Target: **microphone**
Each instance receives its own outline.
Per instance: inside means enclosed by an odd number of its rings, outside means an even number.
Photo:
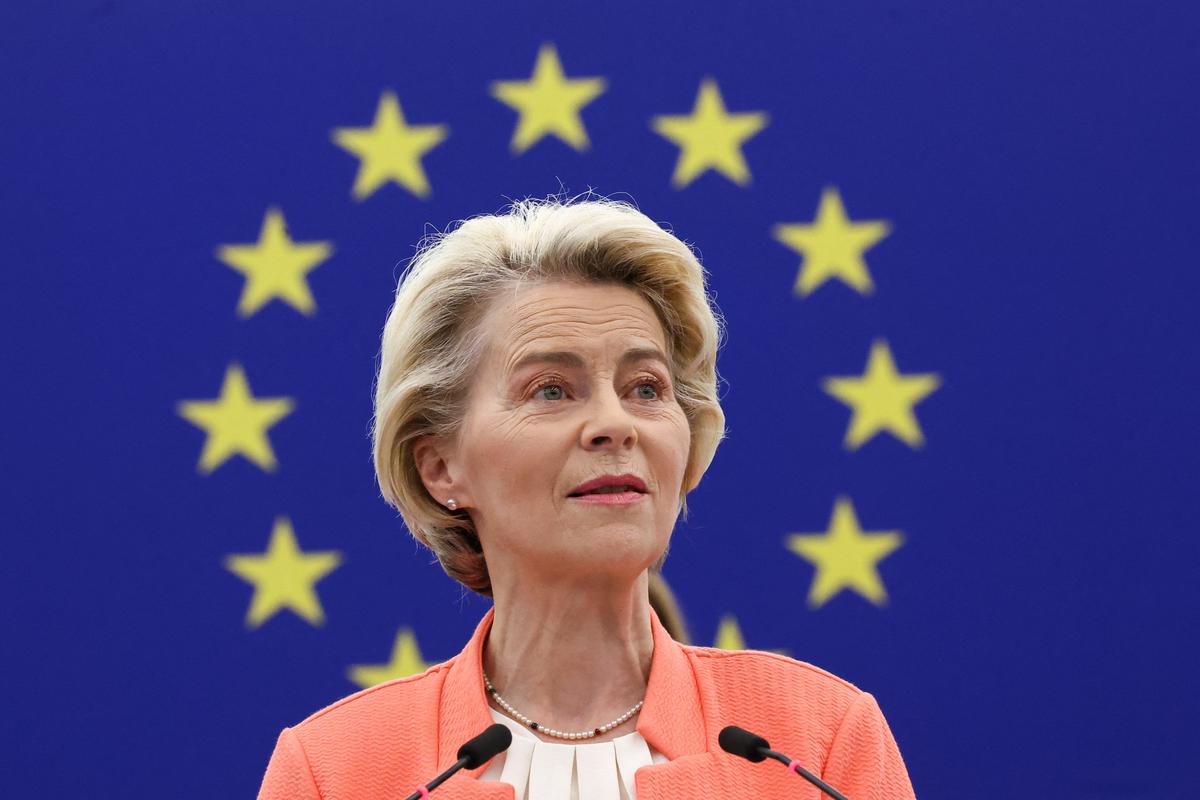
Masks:
[[[473,769],[483,764],[510,746],[512,739],[512,733],[508,727],[500,723],[494,723],[477,736],[462,745],[458,751],[457,755],[460,760],[465,759],[464,768]]]
[[[835,800],[849,800],[846,796],[801,766],[794,759],[771,749],[766,739],[739,727],[730,725],[720,731],[718,741],[722,749],[732,754],[756,763],[760,762],[769,757],[788,766],[790,770],[803,777]]]
[[[500,723],[495,723],[462,745],[457,752],[457,762],[425,785],[420,786],[404,800],[422,800],[428,796],[430,792],[463,768],[472,769],[482,765],[511,745],[512,734],[508,727]]]

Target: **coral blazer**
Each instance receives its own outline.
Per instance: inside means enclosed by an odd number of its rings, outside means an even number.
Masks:
[[[651,610],[654,649],[645,700],[636,728],[649,744],[671,760],[638,768],[635,777],[638,800],[714,797],[788,798],[819,800],[824,794],[777,762],[751,763],[722,751],[717,741],[719,730],[732,723],[767,737],[773,748],[791,756],[853,800],[916,800],[895,740],[873,696],[816,667],[779,655],[758,651],[732,651],[683,645],[673,640]],[[261,785],[258,800],[377,800],[402,798],[455,762],[459,746],[493,724],[482,679],[482,652],[495,613],[490,609],[461,653],[419,675],[389,681],[341,699],[280,733]],[[433,792],[435,800],[478,799],[513,800],[513,786],[503,782],[478,780],[486,765],[457,774]]]

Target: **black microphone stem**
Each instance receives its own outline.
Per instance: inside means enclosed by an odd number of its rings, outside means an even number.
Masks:
[[[849,800],[846,796],[803,767],[797,764],[794,769],[799,775],[836,800]],[[759,752],[765,756],[778,761],[791,768],[793,760],[780,752],[764,748],[759,748]]]
[[[465,755],[453,765],[425,785],[426,790],[430,791],[436,788],[469,763],[471,759]],[[406,800],[420,800],[421,794],[415,791],[404,799]]]

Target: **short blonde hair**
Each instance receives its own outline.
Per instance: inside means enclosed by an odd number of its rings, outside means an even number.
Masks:
[[[716,356],[725,334],[724,323],[707,295],[704,268],[688,246],[628,203],[602,198],[578,201],[554,198],[517,200],[504,214],[479,216],[463,221],[455,230],[427,235],[402,275],[383,331],[372,428],[374,467],[383,498],[398,510],[412,535],[432,550],[447,573],[472,590],[490,596],[491,586],[478,535],[466,510],[450,511],[428,493],[418,471],[412,448],[421,437],[432,434],[454,442],[461,429],[471,382],[487,346],[479,323],[496,295],[523,285],[562,281],[624,285],[639,293],[654,309],[664,329],[676,397],[690,425],[690,452],[680,492],[682,514],[687,519],[686,493],[696,487],[725,435],[725,417],[719,403]]]

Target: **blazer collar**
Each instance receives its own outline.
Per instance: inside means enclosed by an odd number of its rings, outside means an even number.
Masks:
[[[650,746],[672,759],[705,752],[705,728],[699,691],[689,660],[681,645],[671,638],[652,608],[650,614],[654,649],[644,705],[640,711],[636,728]],[[493,723],[483,684],[483,646],[494,619],[494,607],[485,614],[465,647],[453,661],[443,685],[439,706],[438,747],[438,770],[453,764],[459,747]],[[482,766],[467,774],[479,775],[486,767]]]
[[[654,642],[652,661],[645,702],[640,712],[636,728],[652,747],[673,760],[688,755],[703,753],[706,749],[705,725],[697,681],[688,657],[680,644],[673,639],[661,623],[656,613],[651,609],[650,616]]]

